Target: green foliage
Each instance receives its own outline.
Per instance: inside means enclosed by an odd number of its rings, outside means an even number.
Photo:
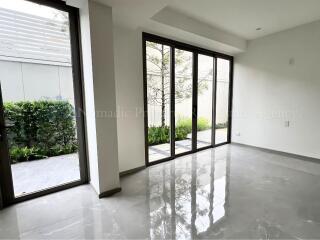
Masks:
[[[40,150],[36,148],[20,147],[12,147],[10,150],[10,155],[12,162],[13,163],[26,161],[45,158],[47,157],[40,154]]]
[[[191,118],[187,118],[183,117],[185,118],[180,118],[177,123],[177,127],[181,127],[185,128],[188,132],[189,133],[193,132],[192,131],[192,120]],[[203,117],[199,117],[197,123],[197,131],[203,131],[211,128],[211,123],[210,125],[209,120]]]
[[[175,130],[175,140],[178,140],[176,141],[187,139],[187,135],[192,132],[188,131],[190,130],[188,129],[183,126],[177,126]]]
[[[202,131],[207,130],[211,128],[211,123],[210,125],[209,120],[203,117],[199,117],[197,123],[197,129],[198,131]]]
[[[179,118],[176,125],[176,128],[185,129],[183,130],[189,133],[193,132],[192,131],[192,120],[191,118],[181,117],[183,118]]]
[[[167,126],[161,127],[157,127],[153,126],[148,128],[148,139],[149,145],[154,145],[158,144],[165,143],[169,142],[169,135],[170,137],[169,131],[169,127]]]
[[[221,129],[228,128],[228,122],[224,122],[226,123],[220,123],[216,124],[216,129]]]
[[[5,116],[6,119],[13,123],[13,127],[8,128],[7,132],[11,159],[13,163],[38,159],[65,154],[72,153],[77,151],[77,145],[75,121],[75,116],[73,108],[71,104],[65,101],[21,101],[23,102],[7,103],[4,104]]]
[[[148,128],[148,141],[149,145],[155,145],[165,143],[169,143],[170,141],[170,129],[168,126],[160,127],[162,126],[157,127],[153,126]],[[177,126],[175,133],[176,134],[175,139],[177,140],[181,140],[186,139],[188,134],[190,133],[185,127],[181,126]]]
[[[161,127],[157,127],[153,126],[148,128],[148,141],[150,145],[153,145],[165,143],[169,143],[170,141],[170,128],[167,126]],[[191,133],[192,131],[192,119],[190,118],[180,118],[177,123],[175,131],[175,138],[177,141],[187,139],[187,135]],[[198,121],[198,131],[201,131],[206,130],[211,128],[211,127],[208,120],[204,118],[199,118]]]

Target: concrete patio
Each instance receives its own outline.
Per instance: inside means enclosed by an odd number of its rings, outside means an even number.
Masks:
[[[79,162],[78,154],[77,154],[60,155],[62,156],[52,157],[45,159],[26,162],[18,163],[12,165],[12,170],[15,196],[20,196],[57,186],[72,182],[80,179]]]

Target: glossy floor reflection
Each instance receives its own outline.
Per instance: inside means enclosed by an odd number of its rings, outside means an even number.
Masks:
[[[304,239],[320,239],[320,164],[300,160],[237,145],[228,145],[211,150],[207,150],[169,162],[151,167],[138,173],[122,178],[122,192],[109,198],[99,200],[90,186],[83,186],[13,206],[0,212],[0,238],[41,239],[148,239]]]

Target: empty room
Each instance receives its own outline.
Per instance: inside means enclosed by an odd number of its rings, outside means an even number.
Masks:
[[[320,239],[320,14],[320,0],[0,0],[0,239]]]

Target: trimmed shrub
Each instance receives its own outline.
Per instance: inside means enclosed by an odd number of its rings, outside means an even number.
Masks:
[[[157,127],[153,126],[148,128],[148,142],[150,146],[159,144],[168,143],[170,142],[170,128],[167,126],[161,127]],[[178,140],[182,140],[187,138],[187,136],[189,133],[186,128],[177,126],[175,133],[176,134],[175,139]]]
[[[187,118],[183,117],[184,118],[179,118],[176,125],[176,128],[180,129],[182,131],[183,128],[183,131],[190,133],[192,132],[192,120],[191,118]]]
[[[198,131],[202,131],[207,130],[211,128],[211,123],[209,123],[209,120],[203,117],[199,117],[197,123],[197,129]]]
[[[220,123],[216,124],[216,129],[221,129],[228,128],[228,122],[224,122],[226,123]]]
[[[176,141],[187,139],[187,135],[192,132],[189,132],[189,129],[185,128],[184,126],[177,126],[175,130],[175,140],[178,140]]]
[[[180,127],[185,128],[190,134],[192,131],[192,119],[190,118],[180,118],[177,123],[177,128]],[[197,130],[200,131],[206,130],[211,128],[211,123],[210,125],[209,120],[203,117],[199,117],[197,123]]]
[[[168,143],[170,142],[170,130],[169,126],[160,127],[152,126],[148,128],[148,141],[149,145],[155,145],[159,144]],[[187,139],[187,135],[191,133],[192,131],[192,119],[190,118],[181,118],[177,121],[177,125],[175,131],[175,140],[178,140],[176,141]],[[207,130],[211,128],[211,124],[209,122],[206,118],[200,117],[198,120],[197,129],[198,131],[202,131]],[[227,127],[227,123],[220,123],[216,125],[216,129],[226,128]]]
[[[10,149],[10,155],[12,163],[27,161],[65,154],[73,153],[77,151],[77,145],[75,119],[74,109],[71,104],[65,101],[24,101],[12,103],[4,103],[5,118],[13,123],[13,127],[7,129],[8,140]]]
[[[31,147],[33,148],[24,147],[20,147],[13,146],[10,150],[10,155],[12,162],[13,163],[26,161],[40,159],[46,158],[46,156],[44,155],[40,155],[41,151],[37,148]]]
[[[167,126],[161,127],[157,127],[153,126],[148,128],[148,141],[149,145],[154,145],[158,144],[165,143],[169,142],[169,138],[170,134],[169,131],[169,127]]]

